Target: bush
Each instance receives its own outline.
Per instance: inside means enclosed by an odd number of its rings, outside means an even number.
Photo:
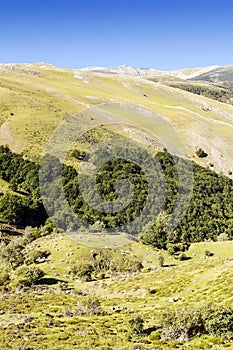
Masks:
[[[44,272],[39,268],[35,266],[32,267],[22,266],[16,271],[18,277],[19,277],[17,285],[21,286],[25,286],[29,287],[36,283],[37,282],[44,276]]]
[[[206,318],[205,325],[206,331],[210,334],[218,336],[233,332],[233,311],[231,308],[227,307],[219,307],[211,313],[207,319]]]
[[[144,323],[144,322],[143,318],[139,315],[136,315],[132,317],[129,321],[129,328],[131,332],[132,333],[137,334],[141,334],[143,333]]]
[[[189,259],[185,253],[180,253],[177,257],[178,260],[183,261],[188,260]]]
[[[214,256],[214,253],[208,250],[205,250],[205,256],[208,257]]]
[[[178,309],[174,311],[169,311],[163,314],[163,323],[164,335],[167,340],[180,339],[186,340],[200,333],[200,334],[204,332],[204,325],[201,313],[202,312],[198,309],[189,308],[191,309],[182,310]]]
[[[178,309],[174,311],[169,311],[163,314],[163,327],[164,335],[167,340],[180,339],[186,340],[194,336],[204,334],[208,334],[216,336],[225,336],[229,333],[233,333],[233,311],[231,308],[223,306],[217,306],[209,304],[196,308],[190,307],[186,309]]]
[[[88,263],[82,263],[74,265],[72,268],[71,267],[70,273],[72,276],[77,278],[83,281],[85,281],[87,282],[92,280],[92,273],[94,270],[94,268],[92,264]]]
[[[161,254],[159,254],[158,259],[158,263],[160,267],[163,267],[164,265],[164,256]]]
[[[4,260],[7,265],[11,265],[9,266],[14,269],[23,264],[24,260],[24,253],[25,243],[22,239],[18,238],[20,239],[13,240],[7,245],[3,244],[0,248],[0,257]]]
[[[81,256],[80,257],[80,261],[78,262],[71,268],[70,273],[72,276],[85,281],[97,280],[104,279],[107,273],[128,272],[135,272],[140,271],[143,267],[141,262],[134,256],[127,254],[121,254],[118,250],[114,251],[105,249],[105,250],[88,251]]]
[[[99,315],[103,314],[103,312],[100,300],[95,296],[88,296],[82,303],[78,302],[77,305],[77,307],[74,313],[74,315]]]
[[[10,279],[10,276],[8,272],[6,271],[8,270],[2,270],[0,274],[0,286],[4,286],[9,283]]]
[[[198,148],[197,152],[196,150],[196,155],[200,158],[205,158],[209,155],[203,150],[204,149]]]
[[[111,272],[135,272],[140,271],[143,267],[142,263],[135,257],[133,257],[125,255],[120,255],[122,256],[113,256],[110,267]]]
[[[160,340],[162,336],[162,332],[161,329],[157,329],[156,331],[152,331],[149,336],[149,339],[152,341],[156,340]]]
[[[51,253],[49,252],[51,251],[42,251],[37,250],[30,252],[28,255],[27,260],[26,258],[26,263],[29,264],[38,263],[42,261],[40,260],[44,261],[43,260],[48,258]]]
[[[169,243],[167,247],[168,251],[169,254],[173,256],[178,255],[182,252],[185,252],[187,249],[188,251],[189,245],[185,243],[179,243],[173,244]]]

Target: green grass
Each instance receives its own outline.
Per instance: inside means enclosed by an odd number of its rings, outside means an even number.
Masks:
[[[173,137],[177,133],[184,144],[190,157],[195,153],[195,147],[207,148],[207,153],[211,154],[211,150],[220,147],[224,156],[220,163],[215,153],[210,158],[201,162],[206,166],[210,162],[215,163],[215,170],[227,173],[230,167],[229,148],[233,146],[231,131],[232,122],[230,116],[233,112],[233,107],[229,105],[215,101],[158,83],[127,77],[110,76],[96,74],[89,72],[81,72],[77,78],[74,77],[74,71],[48,66],[42,68],[38,65],[28,66],[20,65],[9,72],[9,68],[4,68],[1,77],[0,91],[1,113],[0,123],[9,122],[8,133],[0,132],[0,144],[9,143],[11,147],[17,151],[25,153],[28,157],[38,160],[48,139],[58,125],[74,113],[81,113],[89,106],[97,106],[104,111],[111,112],[113,117],[108,121],[103,118],[97,118],[93,110],[94,121],[93,126],[103,123],[115,122],[124,125],[128,123],[132,124],[132,128],[137,128],[143,133],[149,133],[156,138],[160,138],[163,146],[169,144],[175,152],[177,148],[177,137]],[[208,104],[210,108],[209,113],[202,109],[203,105]],[[156,113],[150,117],[143,109]]]
[[[31,249],[49,249],[52,253],[52,260],[39,266],[47,273],[46,277],[54,278],[68,281],[71,289],[66,292],[59,285],[39,287],[26,291],[20,291],[15,294],[7,293],[0,301],[0,309],[5,312],[0,318],[0,341],[1,349],[17,349],[21,346],[29,346],[35,350],[47,348],[52,350],[66,349],[132,349],[134,343],[146,343],[147,349],[172,349],[177,348],[205,349],[209,348],[211,343],[217,344],[210,348],[217,349],[225,349],[224,340],[216,337],[206,336],[192,339],[183,345],[175,342],[158,341],[147,335],[135,337],[129,342],[128,335],[128,322],[133,314],[140,313],[145,321],[145,329],[151,327],[160,325],[161,319],[161,314],[164,310],[191,305],[195,306],[207,302],[223,303],[233,306],[232,285],[233,280],[232,259],[233,242],[199,243],[192,245],[188,254],[193,258],[182,263],[172,259],[164,252],[165,262],[168,266],[162,268],[158,266],[158,251],[150,247],[135,243],[120,248],[135,255],[144,262],[145,268],[143,272],[130,274],[119,274],[114,277],[92,282],[77,282],[66,275],[72,260],[79,259],[86,251],[92,249],[76,243],[65,235],[52,235],[40,239],[32,243]],[[69,313],[75,310],[77,303],[85,300],[85,295],[97,295],[100,299],[105,314],[101,316],[70,316]],[[207,248],[216,254],[207,260],[204,253]],[[75,254],[71,257],[67,257],[66,253],[72,250]],[[113,307],[122,308],[120,312],[113,311]],[[172,302],[173,298],[178,298],[178,302]],[[228,349],[233,347],[230,343]],[[149,266],[152,270],[148,271]]]

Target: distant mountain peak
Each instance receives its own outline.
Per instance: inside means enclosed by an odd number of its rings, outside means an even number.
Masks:
[[[112,74],[122,76],[133,76],[137,77],[150,76],[160,73],[158,70],[150,68],[136,68],[127,64],[123,64],[116,67],[91,67],[79,69],[82,71],[88,71],[97,73],[101,73]]]
[[[216,65],[212,66],[192,68],[187,68],[175,70],[165,71],[158,70],[153,68],[137,68],[127,64],[123,64],[116,67],[90,67],[79,69],[82,71],[87,71],[97,73],[113,74],[115,75],[124,76],[145,77],[162,76],[162,75],[174,77],[184,80],[192,79],[215,70],[221,67]]]

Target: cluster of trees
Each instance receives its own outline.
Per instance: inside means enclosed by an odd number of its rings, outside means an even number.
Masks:
[[[32,227],[27,227],[23,236],[15,238],[7,242],[2,241],[0,245],[0,287],[6,290],[14,286],[29,287],[34,284],[44,276],[44,273],[38,265],[46,260],[50,255],[50,251],[46,250],[29,250],[29,244],[40,236],[46,235],[51,233],[51,221],[48,219],[45,226],[34,230]]]
[[[200,307],[193,308],[193,306],[181,309],[171,310],[164,312],[163,317],[163,334],[165,338],[169,340],[178,339],[188,340],[188,339],[198,335],[207,334],[215,336],[223,336],[229,339],[232,337],[233,327],[233,310],[229,306],[210,304],[205,304]]]
[[[39,165],[24,159],[21,155],[11,152],[8,146],[0,146],[0,178],[8,182],[10,191],[0,195],[0,221],[11,224],[23,227],[31,225],[35,226],[43,224],[47,218],[47,216],[40,198],[39,183]]]
[[[89,251],[88,250],[85,254],[81,255],[79,260],[74,264],[69,272],[73,278],[79,278],[80,280],[89,281],[93,280],[104,279],[107,275],[111,275],[116,273],[135,272],[140,271],[143,267],[142,263],[136,257],[125,252],[119,252],[118,250],[110,249]]]
[[[149,208],[146,225],[142,222],[141,232],[144,241],[158,248],[167,249],[177,252],[182,252],[186,250],[191,242],[197,242],[207,240],[217,240],[219,235],[224,234],[231,240],[233,235],[233,181],[225,176],[216,174],[212,170],[204,168],[190,161],[173,156],[165,150],[154,155],[162,168],[166,184],[166,192],[158,180],[160,175],[159,167],[155,168],[151,167],[152,171],[146,174],[139,165],[124,159],[118,156],[107,162],[100,168],[96,178],[96,192],[91,188],[88,194],[91,203],[97,193],[103,200],[110,204],[118,198],[117,186],[119,181],[127,179],[132,185],[133,193],[129,204],[118,212],[106,212],[95,209],[85,201],[79,188],[80,181],[88,182],[88,173],[81,177],[73,167],[64,165],[62,175],[63,186],[66,197],[71,207],[83,225],[87,222],[95,227],[96,223],[102,228],[108,227],[118,230],[119,226],[123,226],[132,223],[128,232],[132,234],[136,233],[137,218],[151,199],[149,191],[148,179],[153,182],[156,195],[153,202],[149,203]],[[0,220],[7,223],[25,226],[33,223],[34,226],[44,224],[47,217],[39,194],[38,175],[39,168],[37,164],[27,161],[21,156],[11,152],[8,147],[0,147],[0,176],[11,184],[18,193],[6,193],[0,197],[0,205],[1,211]],[[56,181],[50,182],[46,183],[53,199],[50,204],[52,215],[54,212],[54,219],[64,230],[85,228],[75,223],[64,210],[60,192]],[[169,223],[177,198],[181,204],[186,201],[189,190],[189,173],[186,169],[192,167],[194,178],[192,196],[188,209],[180,224],[171,232],[167,233],[165,229]],[[59,160],[46,155],[43,170],[48,178],[59,176]],[[163,202],[165,193],[166,199],[161,213],[157,216],[153,215]],[[182,174],[182,184],[178,183],[180,174]],[[179,175],[176,166],[179,162]],[[143,163],[144,153],[140,155]],[[100,157],[106,157],[103,153]]]
[[[207,97],[221,102],[233,104],[233,90],[232,86],[225,87],[211,86],[206,86],[194,84],[186,83],[176,83],[174,84],[170,84],[170,86],[184,90],[191,93]]]
[[[211,335],[215,337],[222,337],[226,340],[232,339],[233,325],[233,311],[231,307],[223,305],[219,305],[211,303],[203,304],[196,307],[192,306],[184,307],[179,307],[175,309],[165,309],[162,314],[162,321],[160,326],[154,327],[147,329],[144,328],[145,320],[140,314],[135,314],[129,321],[129,325],[130,339],[136,335],[138,336],[142,336],[149,333],[149,340],[166,340],[171,341],[178,340],[183,342],[195,337],[203,335]]]
[[[168,152],[161,152],[157,154],[166,172],[168,179],[168,189],[167,204],[164,211],[157,220],[152,230],[145,232],[143,236],[144,240],[156,247],[166,249],[172,245],[176,245],[175,248],[181,252],[187,249],[190,243],[208,240],[217,240],[222,233],[226,234],[229,239],[233,239],[233,206],[232,202],[233,194],[233,181],[225,176],[217,174],[211,170],[201,167],[192,161],[193,175],[193,184],[192,197],[186,213],[181,222],[173,231],[167,234],[164,229],[172,212],[175,198],[173,189],[177,188],[176,179],[172,174],[174,173],[174,165],[172,165],[171,156]],[[186,160],[182,160],[185,165]],[[185,180],[183,185],[185,188]],[[179,196],[183,195],[179,193]]]
[[[201,305],[195,306],[184,306],[173,309],[166,309],[162,311],[160,323],[157,323],[155,327],[145,328],[146,323],[144,317],[140,314],[134,314],[129,320],[128,326],[129,332],[129,341],[139,341],[143,339],[142,337],[149,335],[150,341],[171,341],[175,348],[179,341],[179,344],[189,340],[195,337],[208,336],[217,337],[224,339],[226,344],[232,340],[233,322],[233,311],[231,307],[225,305],[210,303],[201,303]],[[139,343],[135,349],[146,349],[142,343]]]

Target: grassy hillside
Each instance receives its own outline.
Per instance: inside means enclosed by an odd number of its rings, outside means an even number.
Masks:
[[[233,139],[232,118],[233,107],[229,105],[187,92],[173,88],[158,82],[156,83],[137,77],[97,74],[91,72],[60,69],[47,65],[37,64],[31,65],[1,66],[0,89],[1,112],[0,143],[10,145],[13,150],[24,153],[27,157],[38,160],[45,144],[49,137],[58,125],[75,113],[82,113],[89,107],[98,107],[99,111],[109,112],[107,123],[114,122],[121,127],[121,132],[128,137],[138,139],[139,134],[141,141],[145,144],[148,137],[160,140],[160,144],[170,146],[171,150],[176,151],[177,147],[173,138],[176,132],[184,144],[190,157],[195,157],[195,152],[198,147],[203,148],[209,155],[207,159],[194,158],[203,165],[214,164],[216,172],[222,171],[227,174],[232,166],[230,157]],[[93,126],[104,121],[96,117],[96,110],[93,110]]]
[[[233,82],[233,66],[231,65],[223,67],[218,67],[209,72],[205,72],[204,74],[201,74],[194,78],[192,79],[197,80],[209,82],[218,83],[220,84],[226,82]]]
[[[123,254],[134,255],[143,262],[144,268],[141,272],[127,273],[119,273],[103,280],[88,282],[84,282],[72,278],[68,273],[74,260],[78,259],[89,252],[93,252],[92,248],[86,248],[61,235],[56,234],[39,239],[31,244],[30,249],[47,249],[51,250],[51,255],[47,261],[38,265],[47,273],[40,284],[30,289],[26,288],[20,290],[15,294],[9,292],[1,299],[0,306],[1,310],[0,321],[1,329],[0,342],[2,350],[10,349],[31,348],[35,350],[46,348],[53,350],[64,349],[169,349],[189,347],[193,349],[231,349],[233,345],[230,340],[220,336],[204,335],[200,337],[195,337],[187,341],[160,339],[160,327],[162,323],[164,312],[171,312],[175,310],[194,308],[200,305],[206,305],[210,302],[220,305],[233,305],[231,286],[232,278],[232,242],[201,243],[192,245],[188,254],[191,259],[184,262],[177,261],[168,256],[166,252],[162,252],[165,258],[164,267],[160,267],[158,263],[159,252],[150,247],[135,243],[123,247],[116,252],[119,256]],[[144,331],[140,334],[130,335],[129,321],[138,315],[144,320]],[[84,306],[88,300],[101,302],[91,307],[93,314],[89,314]],[[205,254],[206,248],[215,254],[207,259]],[[101,308],[101,315],[94,313]]]
[[[209,84],[202,82],[203,83],[197,82],[193,82],[189,81],[189,82],[185,81],[187,82],[177,82],[175,83],[171,82],[167,82],[168,85],[174,87],[181,89],[186,91],[200,96],[204,96],[211,99],[219,101],[224,103],[233,104],[233,91],[232,86],[224,86],[220,87],[214,84]]]

